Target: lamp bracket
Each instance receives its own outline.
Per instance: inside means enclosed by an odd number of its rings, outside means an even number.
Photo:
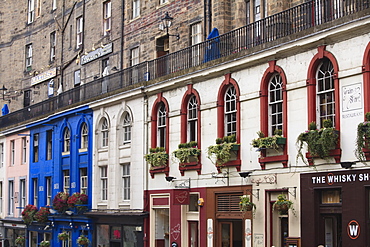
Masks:
[[[259,193],[260,189],[246,189],[247,193],[248,192],[256,198],[257,198],[258,201],[259,199]],[[253,193],[253,191],[256,191],[256,193]]]

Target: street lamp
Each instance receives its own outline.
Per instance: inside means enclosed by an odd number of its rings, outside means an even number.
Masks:
[[[5,90],[6,92],[7,88],[5,88],[4,84],[2,88],[0,88],[1,91],[2,89],[3,93],[2,92],[3,96],[3,100],[5,100]]]
[[[163,31],[164,30],[166,31],[166,35],[169,36],[174,36],[178,39],[177,40],[181,37],[180,36],[179,34],[169,34],[169,28],[171,27],[173,19],[173,17],[169,16],[168,12],[166,12],[164,17],[161,20],[161,22],[159,26],[159,29]]]

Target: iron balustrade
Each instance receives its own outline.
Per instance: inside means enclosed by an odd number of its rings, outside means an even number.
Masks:
[[[107,93],[113,92],[120,89],[129,89],[133,85],[140,84],[145,86],[147,81],[154,79],[203,64],[209,61],[234,54],[244,50],[248,53],[248,49],[303,31],[308,29],[361,11],[369,8],[370,0],[313,0],[257,21],[214,38],[153,60],[144,62],[112,74],[81,85],[44,101],[24,108],[0,117],[0,129],[38,117],[47,115],[67,107],[76,103],[86,101]]]

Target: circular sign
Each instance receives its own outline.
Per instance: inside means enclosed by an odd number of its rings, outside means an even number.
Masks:
[[[347,227],[347,233],[350,238],[353,239],[353,240],[358,238],[360,234],[360,227],[359,223],[355,220],[351,220],[348,224]]]

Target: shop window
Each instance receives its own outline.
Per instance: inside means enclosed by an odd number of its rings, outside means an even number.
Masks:
[[[65,231],[63,228],[63,232],[66,232],[69,236],[67,240],[63,240],[62,243],[62,247],[71,247],[72,245],[72,237],[71,239],[72,234],[71,231]]]
[[[167,208],[154,209],[155,221],[155,236],[154,234],[155,242],[155,246],[168,246],[170,245],[169,238],[169,209]]]
[[[341,197],[341,193],[340,189],[331,189],[329,190],[323,190],[321,193],[321,203],[324,204],[334,204],[341,203],[342,201]]]
[[[33,137],[33,162],[38,162],[39,158],[39,134],[34,134]]]
[[[121,240],[121,227],[119,226],[115,226],[111,227],[111,237],[109,237],[113,240]]]
[[[189,212],[198,212],[199,210],[198,202],[199,198],[199,194],[190,194],[189,201]]]
[[[39,241],[38,240],[38,232],[32,231],[30,231],[29,234],[29,239],[30,245],[28,246],[32,247],[36,247],[40,246],[38,244]],[[42,241],[41,238],[40,241]]]
[[[97,246],[109,246],[109,236],[110,238],[109,231],[109,225],[104,225],[98,224],[96,228],[97,233],[96,235],[97,241],[96,239]]]
[[[52,135],[52,130],[48,130],[46,133],[46,160],[51,160],[52,158],[52,148],[53,144]]]

